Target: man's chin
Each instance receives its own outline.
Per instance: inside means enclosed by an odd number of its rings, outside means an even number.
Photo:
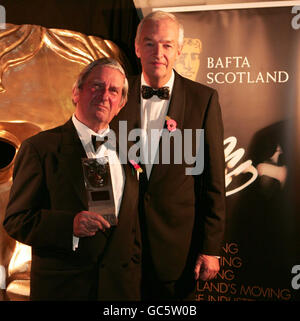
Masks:
[[[107,122],[107,121],[109,117],[109,115],[107,111],[103,111],[101,110],[96,112],[96,117],[99,122],[103,123]]]
[[[156,70],[152,70],[148,75],[149,78],[157,81],[161,79],[165,79],[169,78],[168,75],[165,70],[163,71],[160,69],[154,69]]]

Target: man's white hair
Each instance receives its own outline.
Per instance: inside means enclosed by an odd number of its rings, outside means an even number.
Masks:
[[[176,17],[176,16],[170,13],[162,11],[154,11],[143,18],[138,25],[135,40],[135,44],[139,44],[141,32],[143,26],[146,21],[150,20],[155,21],[159,21],[165,19],[169,19],[173,21],[178,27],[179,32],[178,43],[179,47],[183,47],[184,35],[184,30],[183,26]]]
[[[122,99],[121,103],[125,103],[127,102],[128,94],[128,82],[125,71],[121,65],[116,59],[112,58],[105,57],[99,59],[92,62],[88,65],[82,70],[73,86],[73,90],[72,91],[73,93],[81,89],[86,79],[91,72],[96,66],[100,66],[112,68],[117,70],[121,72],[124,76],[124,85],[122,89]],[[74,102],[74,98],[72,100],[75,106],[76,105]]]

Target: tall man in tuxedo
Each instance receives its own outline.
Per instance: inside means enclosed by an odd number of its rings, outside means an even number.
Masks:
[[[156,151],[163,152],[162,141],[149,143],[151,130],[156,129],[160,130],[167,126],[171,130],[204,129],[204,171],[195,175],[186,175],[186,168],[192,165],[171,163],[164,165],[161,159],[154,164],[140,157],[141,167],[144,171],[140,175],[140,207],[143,247],[143,299],[165,300],[194,300],[194,292],[197,279],[206,280],[214,278],[219,270],[219,253],[223,236],[225,216],[225,203],[223,127],[217,92],[213,89],[182,77],[173,70],[174,63],[180,54],[183,42],[183,28],[172,14],[161,12],[154,12],[144,18],[138,27],[135,44],[136,55],[141,59],[142,74],[129,79],[129,98],[126,106],[112,122],[115,127],[118,120],[127,120],[129,129],[140,128],[146,131],[146,138],[141,135],[140,144],[141,156],[145,154],[145,146],[149,146]],[[171,128],[166,122],[166,115],[177,124]],[[193,142],[189,142],[195,151],[195,136]],[[171,160],[175,155],[171,148]],[[169,87],[167,93],[163,87]],[[153,88],[154,96],[150,96]]]
[[[42,132],[24,141],[18,153],[14,169],[14,179],[4,225],[9,235],[21,242],[32,246],[31,289],[30,296],[32,300],[140,300],[140,237],[137,211],[138,205],[138,185],[137,178],[127,166],[121,164],[115,148],[107,142],[96,149],[92,143],[92,135],[96,136],[96,141],[104,141],[104,137],[109,134],[109,123],[125,105],[127,99],[128,85],[124,70],[117,61],[109,58],[103,58],[93,62],[83,70],[74,86],[72,98],[76,108],[72,118],[62,126]],[[82,167],[82,158],[96,158],[108,156],[118,225],[112,226],[98,213],[89,211]]]

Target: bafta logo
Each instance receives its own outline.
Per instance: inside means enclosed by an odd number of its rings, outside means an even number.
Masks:
[[[191,38],[184,38],[184,42],[181,54],[178,59],[176,63],[175,67],[179,74],[194,81],[196,81],[196,80],[200,65],[200,54],[202,50],[202,44],[200,40],[201,39]]]

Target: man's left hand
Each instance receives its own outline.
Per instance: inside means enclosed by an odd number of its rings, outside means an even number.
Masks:
[[[200,279],[204,281],[206,281],[215,278],[220,268],[219,261],[219,259],[215,256],[200,254],[197,259],[194,271],[195,273],[195,280]]]

